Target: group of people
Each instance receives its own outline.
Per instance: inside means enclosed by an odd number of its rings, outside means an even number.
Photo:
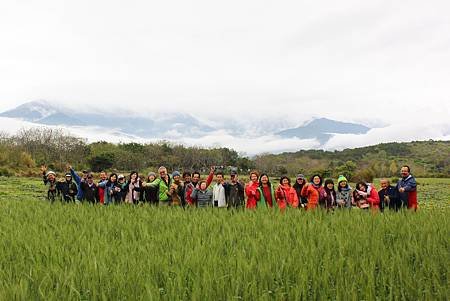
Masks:
[[[226,181],[224,172],[212,166],[206,180],[202,179],[199,172],[181,172],[175,171],[170,175],[165,167],[160,167],[157,174],[151,172],[143,180],[136,171],[131,172],[127,178],[121,174],[101,172],[99,181],[95,181],[92,172],[83,171],[82,176],[78,175],[72,167],[68,164],[68,170],[63,181],[58,181],[55,172],[47,170],[46,166],[42,167],[44,184],[48,186],[48,199],[54,201],[59,197],[62,201],[69,202],[77,201],[102,204],[106,205],[122,203],[134,204],[143,203],[160,206],[199,207],[238,208],[271,208],[276,207],[282,210],[288,207],[310,210],[321,208],[328,210],[357,207],[361,209],[370,209],[376,211],[387,208],[397,211],[403,208],[417,210],[417,185],[409,166],[402,166],[401,171],[401,178],[395,186],[391,185],[388,179],[381,179],[380,183],[381,187],[378,192],[373,184],[362,181],[357,183],[355,189],[351,188],[346,176],[339,176],[336,186],[332,179],[324,179],[318,174],[312,176],[309,181],[301,174],[297,175],[295,183],[291,184],[291,179],[286,176],[281,177],[278,185],[273,184],[266,173],[259,174],[256,170],[249,173],[249,182],[245,184],[240,181],[236,170],[232,170],[230,174],[230,180]],[[215,176],[215,183],[212,185]]]

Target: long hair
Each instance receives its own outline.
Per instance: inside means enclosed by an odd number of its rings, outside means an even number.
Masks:
[[[263,176],[266,176],[268,179],[268,183],[267,183],[269,187],[272,187],[272,184],[271,184],[269,176],[265,173],[262,173],[259,178],[259,187],[261,187],[262,189],[263,185],[261,180]]]
[[[282,176],[280,179],[280,182],[281,186],[284,179],[287,179],[288,181],[289,186],[291,186],[291,182],[290,178],[286,176]]]
[[[320,179],[320,181],[318,185],[319,187],[322,186],[323,180],[321,176],[322,175],[316,174],[314,175],[310,178],[310,182],[314,184],[314,179],[315,177],[319,177]]]

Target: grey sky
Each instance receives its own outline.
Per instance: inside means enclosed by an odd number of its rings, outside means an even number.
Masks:
[[[249,116],[248,109],[273,119],[282,113],[294,118],[306,116],[320,116],[371,123],[403,123],[410,118],[424,122],[448,122],[450,107],[450,32],[450,1],[233,1],[32,1],[0,1],[0,111],[31,100],[44,99],[71,105],[93,103],[97,106],[111,108],[122,106],[141,112],[146,110],[182,110],[204,115],[215,115],[231,112]]]

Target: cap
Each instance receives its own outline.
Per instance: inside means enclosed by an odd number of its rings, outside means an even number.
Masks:
[[[48,171],[46,174],[46,176],[52,175],[56,176],[56,173],[53,171]]]
[[[148,175],[148,177],[152,176],[156,177],[156,173],[154,172],[149,172]]]
[[[179,171],[175,171],[172,173],[172,177],[178,176],[182,176],[181,175]]]
[[[124,175],[120,174],[118,175],[118,179],[124,179],[125,178]]]
[[[304,175],[302,174],[298,174],[296,178],[297,179],[306,179]]]

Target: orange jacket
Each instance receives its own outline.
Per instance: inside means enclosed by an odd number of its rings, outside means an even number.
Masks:
[[[251,208],[256,208],[257,204],[257,190],[259,186],[259,183],[257,182],[251,182],[247,184],[245,188],[245,192],[247,196],[247,201],[246,208],[253,209]]]
[[[277,203],[280,209],[286,208],[288,204],[290,207],[297,208],[299,204],[299,200],[296,191],[293,187],[289,186],[282,186],[280,185],[277,189],[275,195]]]

